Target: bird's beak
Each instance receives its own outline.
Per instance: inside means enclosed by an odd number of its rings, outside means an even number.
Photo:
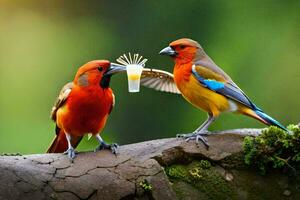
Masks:
[[[158,53],[161,55],[167,55],[173,57],[177,55],[177,53],[173,48],[168,46],[169,47],[167,47],[163,49]]]
[[[125,72],[126,70],[126,66],[120,65],[115,63],[111,63],[109,68],[108,69],[105,73],[105,75],[111,75],[121,72]]]

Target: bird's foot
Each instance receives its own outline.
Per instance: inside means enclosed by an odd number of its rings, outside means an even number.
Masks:
[[[68,148],[68,150],[67,150],[62,154],[67,154],[71,161],[73,162],[74,159],[77,153],[74,149],[75,148]]]
[[[112,150],[111,151],[112,153],[116,155],[117,153],[117,149],[119,146],[119,145],[115,143],[109,144],[105,144],[107,143],[103,142],[93,151],[95,152],[100,151],[106,149]]]
[[[191,140],[195,140],[197,145],[201,144],[200,143],[200,141],[204,144],[207,149],[209,148],[209,144],[206,137],[204,136],[207,135],[207,131],[203,132],[198,132],[194,131],[196,132],[185,134],[177,134],[176,137],[178,138],[182,138],[186,139],[187,142]]]

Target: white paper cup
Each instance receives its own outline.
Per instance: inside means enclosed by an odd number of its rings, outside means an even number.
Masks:
[[[141,74],[143,70],[143,67],[141,65],[131,64],[126,66],[127,72],[128,82],[128,86],[129,92],[139,92],[140,88],[140,80]]]

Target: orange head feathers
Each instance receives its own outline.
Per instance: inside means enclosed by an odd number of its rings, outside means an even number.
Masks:
[[[120,72],[126,71],[126,67],[112,63],[111,63],[107,60],[95,60],[87,63],[78,69],[78,70],[74,79],[74,84],[81,86],[90,86],[99,84],[103,88],[107,88],[109,85],[110,79],[113,74]]]
[[[110,62],[106,60],[95,60],[87,63],[78,69],[78,70],[74,79],[74,83],[77,85],[81,86],[96,85],[100,83],[103,77],[104,73],[108,70],[110,66]]]
[[[160,50],[160,54],[164,55],[168,55],[175,59],[175,62],[179,64],[183,64],[186,63],[191,62],[196,59],[198,59],[206,55],[199,43],[193,40],[187,38],[183,38],[172,42],[168,45],[170,46],[165,48],[161,51]]]

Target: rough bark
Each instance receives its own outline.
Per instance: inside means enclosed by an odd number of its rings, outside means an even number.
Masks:
[[[127,199],[213,199],[217,196],[210,195],[211,190],[216,193],[226,191],[234,194],[233,198],[240,199],[266,199],[270,198],[277,199],[299,199],[299,182],[295,184],[286,176],[279,173],[263,176],[243,165],[242,143],[243,135],[258,135],[261,129],[242,129],[225,131],[218,134],[208,136],[210,147],[208,151],[203,145],[197,146],[194,141],[186,142],[180,138],[168,138],[121,146],[117,157],[106,150],[98,152],[83,152],[78,154],[73,163],[70,162],[66,155],[58,154],[47,154],[16,156],[0,156],[0,199]],[[208,160],[212,165],[213,174],[221,177],[217,183],[212,182],[213,186],[208,182],[208,190],[198,190],[190,184],[180,181],[172,182],[165,172],[165,168],[179,163],[189,164],[194,160]],[[142,186],[145,181],[151,186],[150,191]],[[230,195],[223,193],[224,199],[231,199]],[[221,191],[220,184],[229,184],[224,186]]]

